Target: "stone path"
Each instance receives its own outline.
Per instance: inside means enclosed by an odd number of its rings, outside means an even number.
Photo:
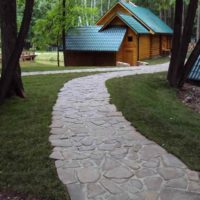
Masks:
[[[105,81],[115,77],[146,73],[151,73],[166,70],[168,66],[164,65],[159,67],[140,67],[130,71],[114,72],[94,75],[75,79],[65,84],[59,93],[57,102],[53,109],[50,141],[54,148],[50,157],[55,160],[56,165],[59,178],[67,187],[72,200],[200,200],[200,181],[198,172],[190,171],[182,162],[155,143],[147,139],[135,130],[125,118],[117,111],[115,106],[109,104],[110,97],[105,86]]]
[[[58,74],[66,74],[73,73],[90,72],[103,72],[120,71],[129,71],[133,70],[134,71],[136,67],[105,67],[107,68],[102,67],[98,67],[96,68],[80,69],[72,69],[60,70],[44,71],[27,72],[22,72],[22,76],[28,76],[41,75]],[[165,66],[167,65],[165,64],[164,64]]]

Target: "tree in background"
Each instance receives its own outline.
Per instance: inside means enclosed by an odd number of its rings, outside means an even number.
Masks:
[[[17,35],[17,28],[16,5],[16,0],[5,0],[0,2],[0,10],[1,30],[2,52],[2,69],[0,83],[0,104],[2,104],[6,98],[11,96],[16,95],[23,98],[24,96],[24,92],[23,85],[21,79],[21,75],[19,63],[19,59],[22,52],[26,36],[27,36],[31,19],[34,4],[34,0],[26,0],[25,8],[21,25],[19,33]]]
[[[168,73],[168,77],[169,84],[173,87],[182,87],[186,74],[186,72],[188,68],[188,64],[187,62],[185,66],[186,55],[187,56],[188,49],[192,34],[192,31],[194,23],[196,12],[198,4],[198,0],[190,0],[188,7],[186,18],[184,21],[183,16],[183,7],[184,5],[183,0],[176,0],[175,22],[174,25],[174,33],[171,58],[170,65]],[[192,56],[192,60],[194,60],[194,52],[190,55]],[[189,58],[190,62],[190,67],[192,67],[191,64],[191,58]],[[199,49],[195,47],[195,52]],[[199,53],[198,50],[197,53]]]

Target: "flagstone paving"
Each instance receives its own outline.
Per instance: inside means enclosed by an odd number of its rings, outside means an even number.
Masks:
[[[137,74],[158,72],[167,70],[167,65],[160,65],[162,66],[140,67],[130,71],[124,71],[99,74],[75,79],[65,84],[59,93],[57,101],[53,109],[52,116],[51,135],[49,139],[54,148],[50,156],[55,162],[59,178],[67,187],[72,200],[200,200],[200,182],[199,173],[188,169],[181,161],[174,156],[168,153],[161,147],[152,141],[149,140],[136,131],[126,119],[122,115],[122,113],[117,111],[115,106],[109,103],[110,97],[105,86],[105,81],[111,78]]]

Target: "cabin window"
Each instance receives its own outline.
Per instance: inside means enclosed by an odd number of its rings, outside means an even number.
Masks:
[[[128,36],[128,42],[132,42],[133,41],[133,37],[132,36]]]

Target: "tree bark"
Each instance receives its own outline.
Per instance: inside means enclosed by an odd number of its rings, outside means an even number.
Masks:
[[[26,36],[27,36],[31,20],[33,9],[34,4],[34,0],[26,0],[24,14],[21,26],[20,31],[17,38],[14,49],[11,54],[11,56],[10,56],[4,72],[2,78],[1,76],[0,89],[0,104],[2,104],[5,100],[6,97],[9,92],[12,85],[13,77],[15,77],[14,75],[16,74],[20,56],[22,52],[24,45]],[[11,5],[7,4],[5,5],[9,6]],[[10,15],[10,13],[7,13],[7,15]],[[3,2],[8,2],[7,0]]]
[[[170,66],[168,74],[168,80],[170,85],[174,87],[178,87],[180,86],[180,82],[182,79],[181,75],[182,76],[183,74],[185,61],[187,54],[188,48],[192,33],[192,30],[196,13],[197,6],[198,2],[198,0],[190,0],[189,6],[188,7],[186,19],[184,24],[183,33],[182,33],[181,29],[182,22],[181,22],[183,19],[182,15],[183,9],[181,13],[180,11],[180,7],[183,8],[183,0],[177,0],[176,3],[176,8],[174,32],[173,44],[172,51],[172,55],[170,63]]]
[[[176,87],[179,87],[180,84],[179,83],[182,78],[181,76],[182,76],[184,69],[185,60],[187,55],[189,45],[191,38],[192,33],[192,29],[193,27],[196,14],[196,12],[198,4],[198,0],[190,0],[189,6],[188,7],[187,14],[184,26],[184,28],[182,36],[181,45],[179,51],[179,53],[177,59],[176,66],[177,66],[175,71],[176,81]]]
[[[62,16],[63,20],[61,21],[65,22],[61,25],[63,26],[62,31],[62,36],[63,50],[63,55],[66,49],[66,44],[65,40],[66,36],[66,30],[65,25],[66,27],[65,23],[66,19],[65,21],[66,15],[66,0],[63,0],[62,5]],[[66,63],[66,58],[64,55],[64,66]]]
[[[197,13],[198,11],[197,16],[197,29],[196,36],[196,40],[197,42],[200,38],[200,3],[199,1],[198,9]]]
[[[182,20],[183,4],[183,0],[178,0],[176,1],[175,14],[175,18],[174,29],[172,45],[172,50],[170,64],[168,72],[167,80],[168,79],[170,85],[173,86],[175,85],[175,75],[174,73],[175,69],[175,65],[179,50],[181,41],[182,31]]]
[[[58,33],[57,40],[57,66],[60,67],[60,60],[59,47],[59,35]]]
[[[14,49],[16,43],[17,37],[17,33],[16,12],[16,0],[8,0],[6,1],[2,1],[0,6],[1,8],[0,16],[1,20],[1,31],[2,51],[2,70],[1,77],[3,77],[5,73],[10,57]],[[21,71],[19,63],[20,62],[16,63],[17,67],[17,69],[13,76],[13,78],[11,86],[6,96],[7,97],[11,96],[16,95],[23,98],[24,96],[24,91],[23,84],[21,78]]]

